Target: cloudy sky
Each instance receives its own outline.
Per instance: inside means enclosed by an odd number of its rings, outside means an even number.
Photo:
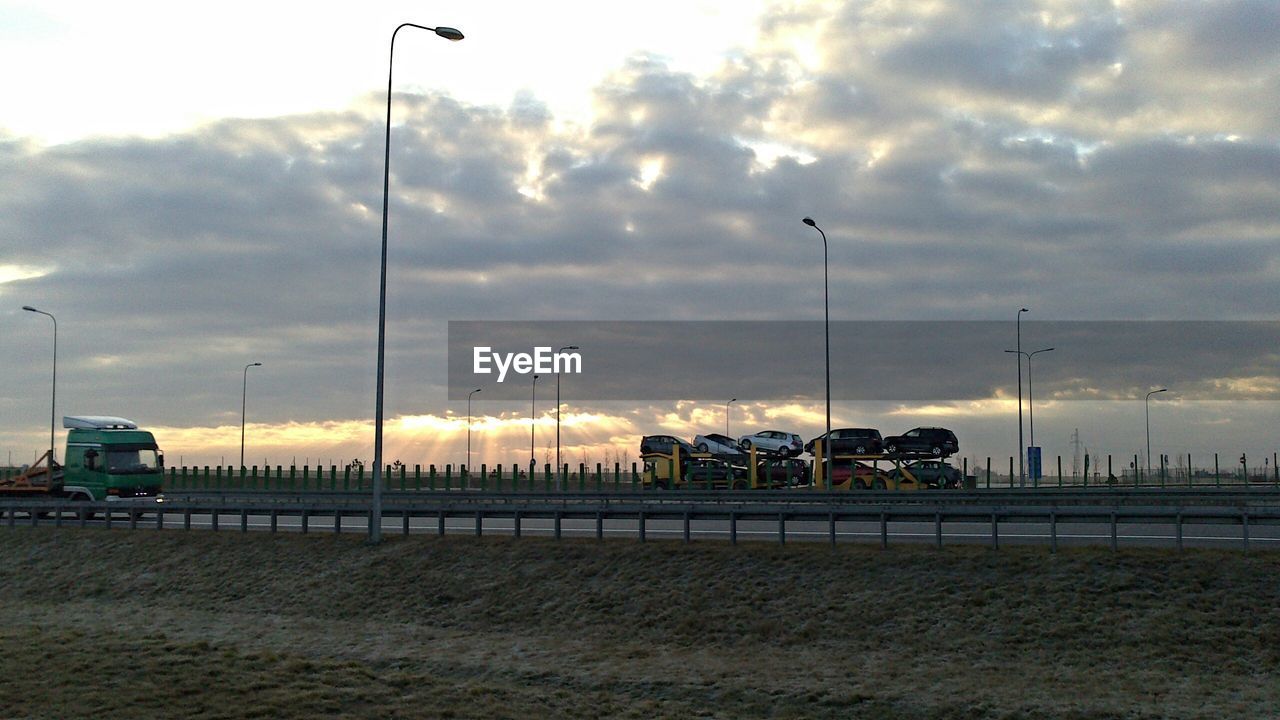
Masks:
[[[0,2],[0,417],[0,451],[26,463],[48,437],[52,322],[19,309],[29,304],[58,316],[58,414],[121,414],[155,429],[172,462],[231,463],[238,454],[242,368],[249,370],[249,461],[279,463],[371,457],[387,43],[398,22],[457,26],[468,38],[456,44],[410,28],[397,38],[391,165],[387,367],[388,461],[456,463],[465,455],[466,403],[447,399],[447,321],[821,321],[822,239],[799,219],[811,214],[829,236],[831,319],[843,321],[1006,321],[1008,342],[966,362],[1005,370],[982,398],[836,403],[833,422],[897,432],[922,424],[954,427],[967,458],[1007,457],[1017,451],[1017,369],[1008,355],[1020,306],[1024,350],[1064,345],[1059,321],[1280,321],[1280,6],[1270,0],[1207,2],[970,1],[774,2],[652,0],[645,3],[290,3]],[[1273,346],[1223,368],[1208,368],[1152,400],[1153,452],[1270,456],[1279,445],[1280,358]],[[1073,357],[1114,364],[1128,384],[1118,396],[1081,401],[1082,365],[1037,356],[1037,443],[1070,461],[1073,429],[1093,453],[1144,453],[1144,391],[1172,384],[1177,351],[1148,366],[1126,355],[1100,358],[1076,345]],[[723,431],[724,401],[574,402],[568,393],[562,421],[568,457],[606,462],[631,454],[641,434]],[[733,434],[772,427],[814,436],[823,426],[822,375],[804,362],[792,398],[756,397],[745,387],[732,409]],[[476,462],[528,461],[530,403],[482,400],[474,402]],[[536,454],[544,460],[554,439],[553,385],[538,386]],[[723,375],[751,376],[751,356],[724,357]]]

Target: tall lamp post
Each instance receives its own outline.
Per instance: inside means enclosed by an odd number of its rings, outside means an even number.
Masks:
[[[57,359],[57,324],[55,316],[50,313],[37,309],[31,306],[23,306],[22,310],[48,316],[53,322],[53,368],[51,402],[50,443],[48,467],[49,467],[49,477],[52,478],[53,466],[55,462],[55,430],[56,408],[56,381]]]
[[[386,303],[389,184],[389,156],[392,97],[392,76],[395,38],[401,28],[410,27],[430,31],[441,37],[453,41],[462,40],[464,36],[460,31],[449,27],[427,27],[410,23],[403,23],[394,30],[391,38],[387,90],[387,105],[384,150],[384,191],[382,221],[378,338],[376,384],[375,434],[372,505],[369,522],[369,540],[374,543],[380,542],[382,507],[381,497],[382,483],[382,454]]]
[[[244,366],[242,390],[242,412],[241,435],[240,462],[240,467],[242,474],[245,468],[244,461],[245,435],[245,415],[247,395],[247,372],[250,367],[261,366],[262,362],[254,362]]]
[[[560,474],[562,470],[561,451],[560,419],[561,411],[560,392],[561,374],[557,363],[556,375],[556,473],[559,480],[558,485],[564,481]],[[557,354],[569,350],[576,350],[581,349],[575,345],[565,346],[560,348]]]
[[[1020,342],[1020,322],[1021,314],[1029,312],[1026,307],[1019,309],[1016,319],[1016,351],[1017,355],[1018,399],[1019,441],[1018,453],[1019,459],[1019,486],[1025,486],[1025,456],[1023,431],[1022,400],[1022,354]]]
[[[737,401],[737,398],[734,398],[725,403],[725,425],[726,429],[725,433],[726,437],[730,436],[729,432],[730,424],[729,409],[731,404]]]
[[[471,466],[471,429],[472,425],[471,404],[472,396],[476,393],[481,392],[481,388],[477,388],[468,394],[467,403],[467,446],[466,467],[469,473]]]
[[[824,318],[826,357],[826,429],[824,445],[829,445],[831,430],[830,360],[829,311],[828,268],[828,245],[826,235],[811,217],[804,217],[803,222],[819,232],[823,240],[824,258]],[[829,458],[830,453],[828,448],[824,446],[824,451],[828,457],[826,458],[825,483],[827,491],[831,489],[831,470],[832,464]]]
[[[1167,392],[1168,388],[1162,388],[1157,390],[1151,391],[1146,394],[1145,402],[1146,412],[1146,433],[1147,455],[1146,459],[1147,469],[1147,476],[1150,477],[1151,471],[1150,455],[1151,453],[1149,412],[1149,400],[1152,395],[1160,393]]]
[[[530,417],[531,431],[531,449],[530,472],[530,477],[531,481],[533,470],[536,466],[536,451],[535,447],[536,429],[535,415],[536,405],[536,385],[539,375],[534,375],[532,379],[531,404],[531,413]]]
[[[1025,357],[1027,361],[1027,378],[1029,427],[1030,441],[1030,446],[1034,447],[1036,445],[1034,439],[1034,411],[1032,381],[1032,369],[1031,362],[1033,357],[1038,354],[1055,350],[1055,348],[1051,347],[1031,352],[1020,352],[1021,356]],[[1017,353],[1020,351],[1012,350],[1006,350],[1005,353]]]

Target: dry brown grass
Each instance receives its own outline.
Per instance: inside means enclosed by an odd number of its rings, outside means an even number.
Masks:
[[[15,528],[0,535],[0,717],[408,717],[1271,718],[1280,702],[1280,556],[1209,552],[1071,550],[1052,557],[1042,549],[898,548],[693,544],[412,537],[370,548],[354,537]]]

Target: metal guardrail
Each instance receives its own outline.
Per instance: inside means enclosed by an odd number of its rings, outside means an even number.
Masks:
[[[652,504],[689,503],[737,504],[747,502],[766,502],[796,507],[813,506],[902,505],[935,504],[951,506],[983,504],[1015,505],[1178,505],[1280,507],[1280,488],[1258,487],[1167,489],[1150,488],[1044,489],[959,491],[955,490],[925,490],[912,492],[871,490],[829,492],[806,490],[646,490],[642,492],[488,492],[477,490],[448,490],[388,491],[383,494],[384,501],[405,503],[442,502],[500,505],[515,503],[543,502],[566,506],[587,503],[606,503],[644,502]],[[323,501],[354,506],[369,504],[370,491],[178,490],[165,492],[169,501],[279,503]]]
[[[475,519],[475,535],[483,535],[485,519],[512,519],[511,535],[521,537],[523,519],[552,519],[554,538],[561,539],[563,520],[594,520],[597,539],[603,537],[605,520],[633,520],[638,540],[644,543],[649,520],[682,520],[684,542],[690,541],[690,523],[701,519],[727,522],[729,543],[737,544],[739,521],[777,521],[777,542],[787,542],[787,522],[802,521],[826,523],[831,544],[836,544],[838,522],[879,522],[881,547],[888,547],[889,523],[934,523],[936,546],[943,545],[943,523],[981,523],[990,527],[990,547],[999,548],[1001,523],[1043,523],[1049,526],[1050,552],[1058,550],[1058,524],[1105,523],[1110,527],[1110,548],[1117,550],[1119,524],[1173,525],[1176,549],[1183,549],[1183,527],[1192,524],[1240,527],[1240,547],[1248,553],[1250,526],[1280,524],[1280,507],[1217,506],[1031,505],[917,503],[800,504],[753,497],[732,502],[684,497],[658,498],[584,498],[573,504],[557,493],[553,501],[534,496],[479,497],[417,497],[413,503],[397,497],[384,497],[384,526],[388,519],[400,519],[402,532],[408,535],[412,518],[435,518],[439,535],[445,535],[447,518]],[[351,518],[368,527],[368,508],[333,501],[277,502],[171,501],[144,503],[71,502],[63,500],[27,499],[0,501],[0,514],[12,529],[24,515],[24,525],[87,526],[90,520],[110,528],[122,523],[133,529],[149,526],[159,530],[171,526],[165,518],[180,515],[182,529],[192,529],[193,519],[204,518],[215,532],[226,515],[236,516],[241,533],[249,531],[249,517],[268,517],[270,532],[277,532],[280,517],[299,517],[301,533],[309,532],[312,519],[329,518],[332,532],[342,532],[344,519]]]

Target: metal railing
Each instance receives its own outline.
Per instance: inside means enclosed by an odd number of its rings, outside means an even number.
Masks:
[[[491,496],[460,497],[453,495],[384,498],[383,525],[399,520],[403,534],[410,534],[413,519],[431,519],[439,535],[447,533],[447,519],[474,519],[474,534],[485,534],[485,520],[511,520],[510,527],[489,527],[489,532],[521,537],[525,520],[549,520],[553,537],[561,539],[565,520],[593,521],[596,538],[604,537],[605,521],[624,521],[641,543],[655,520],[680,520],[684,541],[690,541],[692,522],[715,521],[725,528],[717,532],[732,544],[738,543],[739,523],[746,521],[776,522],[776,541],[786,543],[789,523],[818,523],[826,527],[830,543],[836,544],[840,523],[878,523],[880,546],[888,547],[891,524],[933,523],[935,544],[942,547],[944,523],[981,524],[991,548],[999,548],[1001,524],[1029,523],[1047,526],[1050,552],[1057,551],[1062,524],[1087,524],[1108,526],[1111,550],[1118,550],[1120,525],[1161,525],[1174,528],[1174,546],[1181,551],[1186,525],[1229,527],[1234,531],[1220,540],[1250,550],[1250,526],[1280,526],[1280,506],[1237,504],[1199,506],[1102,504],[1092,505],[1041,504],[1012,506],[996,503],[972,504],[933,502],[801,503],[763,498],[743,499],[740,492],[735,502],[723,497],[582,498],[568,503],[565,497]],[[250,518],[264,519],[270,532],[279,531],[281,518],[298,518],[297,530],[310,533],[318,520],[339,534],[348,518],[367,528],[369,508],[336,498],[281,502],[210,498],[145,504],[31,499],[0,500],[0,514],[8,527],[24,526],[85,527],[89,525],[192,529],[194,522],[218,532],[229,515],[242,533],[250,530]]]

